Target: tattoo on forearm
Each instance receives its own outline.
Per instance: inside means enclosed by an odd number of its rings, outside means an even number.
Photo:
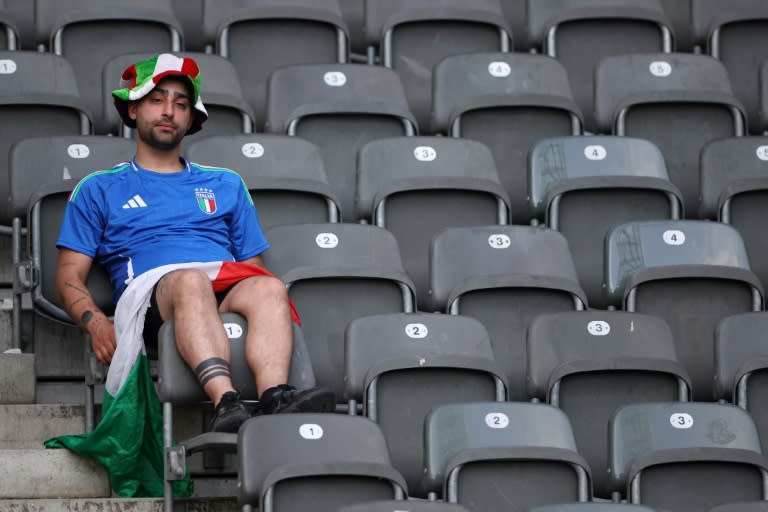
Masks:
[[[78,303],[84,300],[87,300],[88,297],[86,296],[82,296],[71,303],[69,307],[71,308],[73,307]]]
[[[87,290],[84,290],[76,286],[69,282],[65,282],[64,285],[66,287],[71,288],[85,295],[89,295],[88,294]]]
[[[92,311],[88,310],[86,310],[81,316],[81,323],[84,328],[90,321],[93,317],[93,315]]]

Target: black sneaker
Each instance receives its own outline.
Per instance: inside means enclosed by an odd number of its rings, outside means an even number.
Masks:
[[[336,403],[335,395],[332,391],[321,388],[314,388],[303,390],[298,390],[292,386],[284,384],[267,389],[262,395],[260,402],[260,414],[267,414],[304,412],[308,413],[312,412],[317,413],[334,412]]]
[[[214,432],[233,433],[237,433],[241,424],[251,417],[245,405],[240,399],[239,392],[231,391],[223,394],[219,403],[215,408],[214,415],[210,423],[210,431]]]

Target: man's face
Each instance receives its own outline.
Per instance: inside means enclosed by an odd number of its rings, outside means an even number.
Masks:
[[[131,102],[128,107],[128,115],[136,121],[136,129],[139,139],[146,144],[154,148],[164,150],[172,149],[178,146],[194,121],[194,111],[188,89],[183,83],[175,79],[164,79],[147,95],[139,101]]]

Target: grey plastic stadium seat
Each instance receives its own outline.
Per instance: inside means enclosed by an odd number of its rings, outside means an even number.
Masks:
[[[412,282],[403,269],[396,240],[387,230],[373,226],[337,223],[333,224],[308,224],[275,226],[265,234],[272,247],[264,255],[264,265],[284,281],[299,314],[318,383],[334,390],[338,398],[343,397],[344,333],[349,322],[355,318],[376,314],[415,311],[415,292]]]
[[[555,0],[542,1],[528,0],[527,13],[529,36],[536,45],[541,47],[544,54],[558,59],[567,69],[574,96],[584,116],[586,129],[595,133],[597,127],[593,111],[593,80],[595,67],[601,59],[609,56],[639,53],[671,52],[673,48],[673,38],[670,23],[659,0]]]
[[[202,75],[201,96],[209,116],[201,132],[183,138],[183,148],[200,139],[215,135],[233,135],[241,133],[249,133],[253,131],[253,113],[243,96],[237,71],[231,62],[219,56],[202,53],[188,52],[175,52],[178,57],[192,57],[197,63]],[[109,133],[132,134],[132,130],[124,126],[115,107],[111,92],[119,87],[122,72],[131,65],[156,55],[149,53],[119,55],[105,64],[102,75],[102,92],[104,119],[104,130]]]
[[[337,0],[203,0],[203,30],[206,41],[215,41],[216,53],[230,60],[237,68],[245,96],[255,113],[256,129],[260,131],[265,119],[269,75],[280,67],[299,64],[326,64],[347,62],[349,53],[349,41],[348,30]],[[254,52],[258,53],[258,65],[254,65]]]
[[[73,70],[66,60],[58,56],[36,52],[18,51],[0,52],[0,67],[3,71],[0,75],[0,116],[3,121],[0,125],[0,197],[9,198],[9,186],[8,154],[13,144],[25,138],[64,135],[85,135],[90,133],[90,113],[81,98]],[[0,224],[9,225],[11,220],[8,209],[3,207],[0,211]]]
[[[500,0],[501,5],[504,15],[509,26],[514,40],[514,45],[517,52],[525,52],[529,50],[531,46],[530,41],[527,35],[526,16],[526,0]]]
[[[566,137],[541,140],[531,149],[528,172],[528,196],[532,213],[549,227],[560,231],[568,240],[579,277],[591,307],[604,308],[602,293],[603,257],[604,236],[612,226],[631,221],[666,219],[679,219],[682,215],[682,199],[679,191],[669,180],[663,156],[654,144],[644,140],[625,137],[597,136],[593,137]]]
[[[258,506],[262,512],[334,511],[343,506],[370,500],[403,499],[407,496],[407,487],[401,475],[391,466],[386,443],[379,427],[366,418],[332,414],[284,414],[255,417],[245,422],[241,428],[238,439],[239,472],[238,477],[239,501],[241,505]]]
[[[427,489],[442,494],[445,501],[460,504],[475,512],[525,511],[534,506],[567,502],[587,501],[591,499],[591,479],[589,465],[577,452],[576,445],[568,419],[562,411],[544,404],[481,402],[477,403],[444,405],[433,410],[424,424],[425,453],[424,464],[424,484]]]
[[[336,222],[340,221],[338,202],[328,183],[321,155],[314,145],[296,137],[260,134],[206,137],[190,145],[185,156],[191,161],[203,164],[229,168],[239,173],[249,190],[258,211],[262,229],[265,230],[275,225],[309,223]]]
[[[508,224],[509,201],[505,190],[500,182],[492,154],[485,145],[473,141],[441,137],[400,137],[372,141],[362,147],[358,156],[356,210],[365,221],[387,229],[397,237],[405,269],[416,285],[419,303],[426,304],[428,300],[429,274],[429,246],[433,236],[444,228]]]
[[[176,17],[182,26],[184,34],[184,46],[187,51],[204,51],[206,46],[202,31],[199,29],[203,24],[203,0],[172,0],[173,9]]]
[[[595,90],[596,118],[602,132],[647,139],[658,145],[664,155],[671,181],[681,190],[688,215],[693,217],[698,208],[699,176],[699,155],[702,147],[713,139],[744,135],[746,118],[742,106],[733,94],[728,74],[723,64],[708,56],[674,53],[618,56],[603,59],[596,69]]]
[[[444,58],[455,55],[479,52],[508,52],[512,50],[511,33],[498,0],[365,0],[365,32],[369,46],[378,45],[382,63],[385,67],[394,69],[402,79],[411,109],[421,126],[427,126],[432,101],[431,96],[432,70]]]
[[[459,505],[436,501],[408,500],[386,500],[382,501],[378,501],[355,504],[338,509],[338,512],[469,512],[466,508]]]
[[[149,52],[180,51],[182,47],[181,25],[175,17],[171,0],[133,0],[129,3],[119,0],[34,0],[38,37],[50,39],[49,49],[54,53],[65,57],[72,65],[75,71],[81,95],[92,113],[96,133],[107,133],[104,119],[102,79],[102,67],[115,56],[131,52]]]
[[[687,373],[677,358],[674,339],[668,325],[660,318],[632,313],[600,311],[570,312],[538,315],[530,324],[527,339],[529,396],[549,403],[562,409],[570,419],[580,454],[587,460],[593,472],[594,495],[606,499],[611,498],[607,483],[607,428],[610,417],[620,406],[640,402],[688,400],[690,383]]]
[[[765,137],[734,137],[713,141],[704,146],[701,153],[701,203],[700,214],[702,218],[714,219],[734,226],[743,237],[749,257],[751,268],[764,284],[768,282],[768,242],[760,226],[766,213],[766,198],[768,198],[768,181],[765,176],[768,169],[768,142]]]
[[[610,482],[613,489],[624,493],[628,503],[648,505],[659,510],[672,510],[687,512],[706,510],[723,503],[766,499],[765,480],[768,476],[768,462],[761,452],[761,446],[753,421],[747,412],[734,406],[710,403],[677,402],[628,405],[616,412],[609,425]]]
[[[668,322],[676,340],[678,357],[690,374],[694,400],[711,400],[713,381],[713,341],[715,328],[720,319],[738,313],[761,310],[763,303],[763,289],[756,275],[750,271],[749,262],[742,238],[734,228],[724,224],[701,221],[649,221],[623,224],[614,228],[606,237],[606,259],[605,280],[606,302],[630,311],[660,316]]]
[[[19,31],[12,15],[10,11],[6,9],[4,1],[0,0],[0,51],[9,50],[14,50],[19,49]]]
[[[355,53],[359,56],[364,56],[367,52],[364,31],[364,0],[338,0],[341,11],[349,31],[350,47],[351,52]]]
[[[766,383],[768,378],[768,351],[764,337],[768,323],[768,317],[764,311],[730,316],[722,319],[715,333],[715,370],[714,374],[715,388],[714,398],[726,400],[748,411],[753,418],[762,440],[768,439],[768,412],[763,406],[767,391]]]
[[[532,145],[542,138],[581,134],[581,114],[573,99],[565,68],[554,59],[539,55],[492,53],[454,56],[445,59],[434,69],[432,127],[433,133],[441,133],[482,142],[490,148],[496,161],[499,175],[511,199],[511,217],[518,224],[527,224],[531,216],[526,198],[526,174],[528,153]]]
[[[579,310],[586,308],[586,297],[579,284],[567,242],[563,236],[555,231],[542,228],[518,226],[485,226],[479,227],[445,229],[433,239],[430,255],[430,309],[477,318],[488,330],[496,360],[504,367],[509,383],[508,395],[511,400],[526,400],[526,360],[525,337],[530,320],[540,313]]]
[[[691,24],[691,10],[689,1],[669,0],[661,0],[662,6],[668,18],[672,25],[674,34],[674,43],[675,51],[684,52],[692,51],[697,42],[693,38]]]
[[[506,379],[500,365],[496,363],[486,329],[477,321],[466,317],[434,314],[406,314],[402,313],[362,317],[351,321],[345,333],[345,397],[353,403],[363,403],[365,415],[379,424],[387,441],[393,464],[405,477],[411,496],[427,496],[420,486],[422,472],[424,419],[431,409],[443,404],[483,401],[504,401],[506,397]]]
[[[165,512],[173,512],[172,482],[183,478],[186,471],[186,457],[195,453],[214,450],[221,452],[236,453],[238,434],[207,432],[173,443],[171,436],[173,429],[173,411],[175,406],[187,406],[211,402],[192,371],[177,351],[173,320],[163,323],[158,333],[158,367],[157,394],[162,404],[165,459],[168,461],[164,486]],[[221,318],[230,343],[233,384],[245,401],[257,401],[259,396],[254,377],[246,361],[245,348],[248,326],[244,317],[234,313],[222,313]],[[288,382],[301,390],[315,386],[315,378],[301,329],[293,325],[293,345]]]
[[[584,503],[569,503],[540,506],[531,508],[528,512],[654,512],[654,509],[646,506],[623,503],[595,502],[588,502]]]
[[[730,75],[734,92],[744,106],[747,113],[750,131],[755,134],[762,133],[766,126],[759,118],[759,77],[756,71],[768,57],[768,5],[763,0],[730,0],[725,10],[719,0],[690,0],[693,31],[698,41],[706,41],[707,53],[723,62]]]
[[[289,66],[276,70],[269,79],[268,113],[264,131],[301,137],[316,144],[321,150],[331,186],[340,199],[343,218],[354,218],[356,157],[359,150],[365,143],[376,139],[417,134],[416,123],[409,110],[401,82],[393,71],[381,67],[349,64]]]

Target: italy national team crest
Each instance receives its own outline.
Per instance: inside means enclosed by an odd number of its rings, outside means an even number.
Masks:
[[[195,188],[195,194],[197,201],[199,207],[204,213],[211,214],[215,213],[217,208],[216,199],[213,190],[205,188]]]

